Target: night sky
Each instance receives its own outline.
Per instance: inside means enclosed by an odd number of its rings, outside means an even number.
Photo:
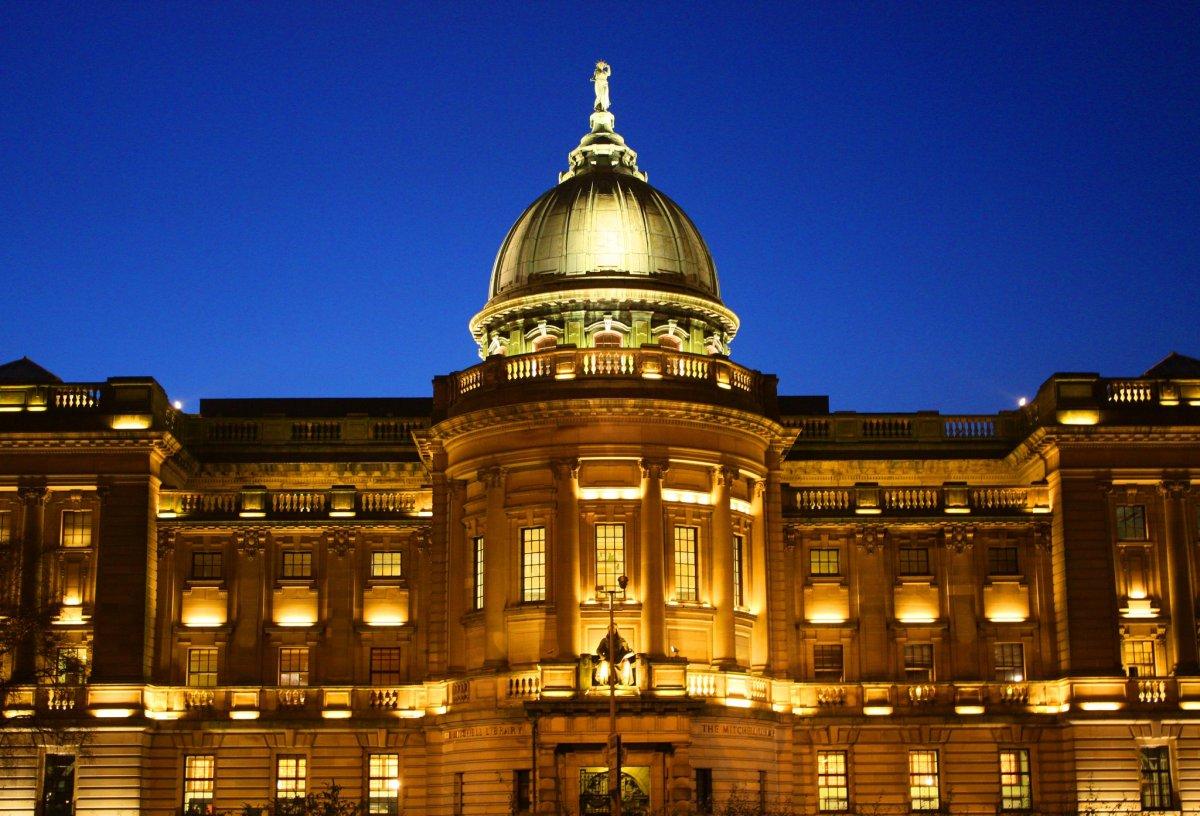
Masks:
[[[477,363],[466,320],[483,305],[493,256],[510,224],[554,179],[587,127],[594,60],[609,60],[615,120],[653,183],[682,205],[707,239],[719,269],[724,300],[743,320],[733,359],[780,376],[783,394],[829,394],[834,410],[988,412],[1012,407],[1056,370],[1136,376],[1172,350],[1200,357],[1200,3],[631,4],[93,3],[0,3],[0,361],[28,355],[69,381],[151,374],[192,411],[202,396],[426,396],[432,377]]]

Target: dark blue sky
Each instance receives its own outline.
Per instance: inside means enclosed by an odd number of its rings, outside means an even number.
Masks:
[[[651,181],[683,205],[705,235],[717,262],[725,301],[743,320],[733,359],[780,376],[783,393],[829,393],[834,409],[988,411],[1010,407],[1056,370],[1090,370],[1113,376],[1139,373],[1172,350],[1200,356],[1200,3],[651,4],[77,3],[0,4],[0,360],[28,355],[68,380],[151,373],[193,411],[201,396],[428,395],[430,378],[477,362],[465,322],[482,306],[493,255],[510,224],[554,179],[587,126],[592,62],[611,61],[613,112]]]

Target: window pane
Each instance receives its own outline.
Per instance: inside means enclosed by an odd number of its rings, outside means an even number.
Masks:
[[[625,524],[597,524],[595,530],[596,585],[607,590],[619,590],[618,578],[625,573]]]
[[[480,610],[484,605],[484,580],[485,558],[484,539],[481,535],[473,538],[473,609]]]
[[[546,572],[545,527],[532,527],[521,529],[522,585],[522,601],[529,602],[544,601],[546,596]]]
[[[277,757],[276,764],[276,798],[299,798],[304,796],[306,792],[306,771],[307,761],[305,756],[299,756],[282,755]]]
[[[286,647],[280,649],[279,678],[278,686],[307,686],[309,682],[309,649],[305,647]]]
[[[0,547],[9,545],[12,541],[12,513],[9,511],[0,511]]]
[[[849,810],[848,779],[846,751],[818,751],[817,759],[818,807],[821,812],[839,812]]]
[[[1143,810],[1165,810],[1172,809],[1174,800],[1171,778],[1169,750],[1167,745],[1141,748],[1139,758],[1141,790],[1141,802]]]
[[[933,678],[933,644],[909,644],[904,647],[904,668],[906,680],[910,682],[931,682]]]
[[[930,575],[929,549],[925,547],[900,547],[899,552],[899,571],[901,575]]]
[[[1019,575],[1018,547],[1014,546],[1001,546],[999,547],[989,547],[987,552],[988,564],[988,574],[993,575]]]
[[[371,554],[371,577],[376,578],[398,578],[403,576],[402,551],[378,551]]]
[[[1141,505],[1117,505],[1116,512],[1117,536],[1119,540],[1146,540],[1147,534],[1145,507]]]
[[[1023,749],[1006,749],[1000,751],[1000,769],[1001,809],[1005,811],[1029,811],[1032,806],[1031,779],[1029,752]]]
[[[693,603],[698,601],[697,563],[697,549],[698,531],[696,527],[675,526],[674,531],[674,570],[675,600],[682,603]]]
[[[809,574],[813,576],[822,576],[826,575],[833,576],[840,575],[840,550],[836,548],[814,548],[809,551]]]
[[[940,807],[940,783],[937,752],[932,750],[909,750],[909,790],[910,806],[913,811],[937,811]]]
[[[281,556],[281,579],[307,579],[312,577],[312,551],[284,550]]]
[[[193,687],[213,687],[217,685],[218,648],[189,648],[188,653],[187,677],[186,684]]]
[[[1156,665],[1154,641],[1150,640],[1138,640],[1128,639],[1123,642],[1122,654],[1124,666],[1127,674],[1132,677],[1156,677]]]
[[[79,646],[59,647],[56,654],[56,680],[60,683],[70,685],[79,685],[85,681],[87,670],[87,661],[88,655],[86,647]]]
[[[734,606],[740,608],[745,608],[744,565],[744,535],[733,535],[733,556]]]
[[[816,644],[814,648],[814,677],[817,679],[841,681],[843,676],[843,648],[841,644]]]
[[[198,551],[192,553],[192,562],[191,579],[196,580],[220,580],[223,575],[222,553],[218,551]]]
[[[369,771],[368,813],[395,816],[398,812],[400,782],[399,775],[399,754],[371,754],[368,759]]]
[[[86,547],[91,545],[92,537],[92,515],[90,510],[76,511],[67,510],[62,512],[61,547]]]
[[[1025,681],[1023,643],[996,643],[994,649],[994,679],[999,682],[1013,683]]]
[[[211,755],[194,755],[185,757],[185,765],[183,803],[184,811],[203,812],[211,805],[213,797],[215,774],[215,757]]]
[[[372,685],[398,685],[401,681],[401,650],[397,647],[377,647],[370,650],[370,672]]]

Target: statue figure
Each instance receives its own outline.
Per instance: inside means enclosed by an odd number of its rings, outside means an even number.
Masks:
[[[608,79],[611,74],[611,68],[607,62],[602,60],[597,62],[591,81],[594,85],[595,96],[594,111],[608,111],[610,106],[609,89]]]

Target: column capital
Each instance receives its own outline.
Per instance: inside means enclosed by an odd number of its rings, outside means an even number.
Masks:
[[[448,493],[451,497],[458,498],[465,492],[467,481],[459,479],[447,479],[445,484]]]
[[[562,480],[573,480],[578,479],[580,464],[580,460],[576,457],[568,457],[552,459],[550,463],[555,478]]]
[[[714,487],[721,486],[726,488],[730,488],[738,477],[739,473],[738,469],[727,465],[712,468],[712,474]]]
[[[352,527],[339,526],[326,529],[322,536],[328,550],[338,557],[344,557],[352,551],[357,539],[357,531]]]
[[[167,527],[159,525],[156,531],[156,554],[159,560],[168,558],[173,554],[176,546],[177,530],[173,527]]]
[[[503,487],[506,479],[507,469],[499,466],[488,466],[490,467],[481,468],[477,473],[478,478],[489,488]]]
[[[24,482],[19,485],[17,491],[20,498],[25,504],[34,506],[44,503],[50,494],[47,485],[43,482]]]
[[[663,478],[669,469],[669,460],[665,459],[657,459],[645,458],[641,460],[640,465],[643,478],[658,480]]]
[[[1162,497],[1169,499],[1185,499],[1192,491],[1192,486],[1189,481],[1178,479],[1165,479],[1155,486]]]
[[[270,534],[268,528],[248,528],[235,531],[233,535],[233,542],[238,553],[244,557],[252,559],[262,554],[265,550],[270,538]]]

